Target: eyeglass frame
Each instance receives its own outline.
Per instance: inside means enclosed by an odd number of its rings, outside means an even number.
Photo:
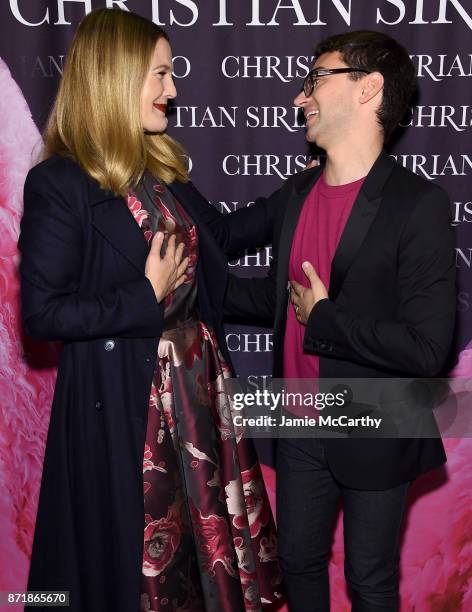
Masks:
[[[331,68],[333,69],[323,68],[313,69],[309,71],[303,82],[302,90],[307,98],[311,96],[317,85],[317,81],[319,77],[324,76],[328,76],[334,74],[361,72],[367,74],[371,74],[371,71],[359,68],[349,67],[345,67],[341,68]],[[310,84],[310,88],[307,94],[307,86],[308,82]],[[317,74],[315,78],[313,78],[313,74]]]

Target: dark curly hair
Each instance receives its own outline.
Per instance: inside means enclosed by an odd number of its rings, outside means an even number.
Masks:
[[[406,49],[390,36],[380,32],[366,30],[349,32],[329,37],[319,43],[314,50],[314,61],[324,53],[339,52],[343,61],[347,66],[361,68],[370,72],[376,71],[381,73],[384,79],[383,95],[382,102],[377,112],[378,121],[384,131],[384,141],[388,140],[406,112],[408,104],[416,88],[416,71]],[[356,80],[362,78],[364,73],[350,73],[349,78]]]

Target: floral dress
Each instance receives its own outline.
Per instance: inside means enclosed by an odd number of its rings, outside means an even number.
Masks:
[[[189,262],[184,283],[165,299],[164,329],[159,342],[157,360],[150,397],[143,467],[144,495],[144,544],[142,574],[141,611],[239,612],[260,610],[263,605],[279,601],[280,574],[277,560],[275,527],[259,465],[252,440],[242,437],[242,431],[235,431],[223,383],[232,374],[220,353],[213,330],[199,320],[196,308],[197,288],[196,266],[198,257],[198,235],[192,220],[166,187],[147,173],[137,188],[127,196],[128,206],[149,244],[156,231],[176,234],[176,243],[183,241]]]

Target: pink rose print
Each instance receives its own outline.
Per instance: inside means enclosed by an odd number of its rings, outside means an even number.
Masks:
[[[145,447],[143,461],[143,473],[150,470],[154,470],[162,472],[167,473],[164,467],[163,461],[156,465],[151,461],[152,453],[148,444],[145,444]]]
[[[245,515],[246,513],[249,520],[249,525],[251,538],[257,537],[262,527],[267,524],[270,516],[269,508],[265,501],[264,490],[264,482],[259,468],[256,463],[251,469],[241,472],[241,481],[238,479],[230,481],[225,488],[227,499],[228,511],[233,517],[233,525],[238,529],[243,529],[246,525]],[[244,501],[241,497],[241,486],[243,487],[244,497]]]
[[[231,438],[235,438],[238,444],[244,432],[244,426],[234,424],[232,408],[227,394],[224,387],[224,378],[221,374],[217,379],[215,383],[208,383],[208,396],[212,398],[212,402],[216,406],[217,412],[215,416],[215,424],[220,434],[222,440],[227,440]]]
[[[215,564],[220,563],[223,565],[226,572],[235,578],[237,574],[234,564],[234,557],[228,525],[223,518],[215,515],[203,516],[199,509],[196,508],[191,500],[189,499],[193,522],[195,526],[195,534],[197,545],[204,558],[205,569],[211,576],[215,576]]]
[[[188,252],[189,260],[185,276],[186,276],[185,282],[191,282],[193,278],[195,273],[198,255],[198,238],[196,228],[195,226],[191,226],[188,233],[187,250]]]
[[[249,520],[250,529],[252,538],[256,537],[259,533],[262,526],[265,526],[268,522],[270,514],[269,508],[266,502],[266,498],[264,494],[264,482],[260,470],[259,465],[255,464],[250,470],[246,470],[241,473],[244,493],[244,498]]]
[[[162,200],[159,196],[155,196],[154,203],[161,213],[164,221],[164,223],[169,222],[171,223],[171,227],[175,227],[175,219],[169,209]]]
[[[238,568],[247,574],[251,573],[254,569],[254,559],[252,553],[252,548],[246,544],[246,547],[242,537],[234,537],[234,544],[237,556],[238,564]]]
[[[142,208],[142,204],[134,195],[130,194],[127,198],[127,204],[130,211],[140,227],[142,226],[144,220],[148,218],[148,214],[146,210]]]
[[[144,472],[149,470],[153,468],[155,466],[154,465],[151,460],[152,456],[152,452],[150,450],[150,446],[147,444],[145,444],[144,458],[143,463],[143,470]]]
[[[179,546],[180,542],[180,535],[182,527],[170,510],[166,518],[163,517],[158,520],[152,520],[145,526],[144,537],[143,574],[147,576],[157,576],[168,566]]]
[[[205,378],[202,374],[198,374],[195,379],[196,385],[196,394],[199,405],[211,407],[215,401],[216,394],[214,391],[213,386],[210,382],[206,382]]]
[[[218,354],[220,359],[221,367],[221,372],[224,378],[230,378],[232,375],[231,369],[225,361],[219,348],[218,349]]]
[[[172,408],[173,408],[172,389],[172,381],[170,377],[170,366],[168,361],[165,366],[160,368],[160,380],[159,391],[157,392],[154,382],[151,387],[151,392],[149,404],[149,407],[158,411],[162,410],[167,426],[171,435],[175,432],[175,423],[173,419]]]
[[[143,593],[142,595],[141,593],[141,601],[140,612],[153,612],[155,611],[151,610],[151,605],[149,596],[147,593]]]
[[[240,577],[243,591],[245,608],[245,612],[260,610],[261,608],[260,595],[255,573],[246,574],[243,572]]]
[[[169,430],[170,434],[173,435],[175,431],[175,422],[173,418],[173,399],[171,395],[166,395],[161,398],[164,416],[165,421]]]
[[[277,542],[275,534],[271,534],[270,538],[262,537],[260,541],[260,549],[258,555],[261,562],[268,562],[276,560],[277,556]]]
[[[202,349],[201,340],[196,333],[184,354],[184,364],[186,368],[190,370],[196,360],[198,361],[202,359]]]
[[[169,376],[166,379],[161,381],[161,384],[159,390],[162,407],[163,412],[165,421],[169,430],[170,434],[173,435],[175,431],[175,422],[173,416],[173,399],[172,382]]]

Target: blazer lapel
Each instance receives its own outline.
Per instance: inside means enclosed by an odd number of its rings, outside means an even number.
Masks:
[[[282,225],[278,251],[277,274],[277,310],[275,327],[277,325],[285,311],[287,297],[288,267],[292,243],[297,224],[305,199],[321,174],[322,170],[322,165],[311,169],[302,171],[298,175],[294,177],[294,182],[291,194],[288,200],[287,206]]]
[[[331,268],[329,292],[329,300],[335,301],[348,271],[369,230],[375,218],[382,200],[382,191],[387,180],[394,167],[394,163],[385,152],[382,152],[369,172],[355,201],[334,256]]]
[[[124,198],[117,196],[111,192],[102,189],[96,181],[91,179],[89,193],[92,209],[92,223],[108,242],[137,268],[140,272],[144,271],[145,262],[149,251],[149,247],[142,231],[134,219],[128,208]]]

